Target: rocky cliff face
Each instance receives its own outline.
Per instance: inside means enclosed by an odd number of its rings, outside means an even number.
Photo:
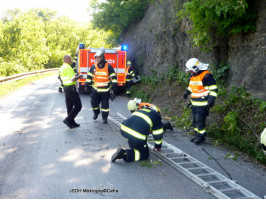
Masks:
[[[185,64],[188,59],[195,56],[205,63],[215,64],[222,60],[227,62],[231,66],[227,80],[228,86],[245,86],[247,90],[256,96],[265,100],[266,98],[266,39],[266,4],[265,0],[255,0],[256,9],[258,10],[258,18],[256,26],[256,32],[246,35],[239,34],[233,36],[227,41],[221,41],[219,46],[213,52],[202,52],[196,47],[192,46],[191,39],[186,32],[191,25],[190,22],[184,20],[180,22],[176,22],[176,0],[157,0],[150,5],[143,18],[139,23],[130,26],[123,34],[123,41],[128,44],[129,48],[128,55],[128,59],[135,61],[137,67],[141,74],[147,75],[151,75],[156,72],[159,75],[167,72],[170,67],[176,67],[181,70],[185,70]],[[179,2],[182,4],[187,0],[183,0]]]

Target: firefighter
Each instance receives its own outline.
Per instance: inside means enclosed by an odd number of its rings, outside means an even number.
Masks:
[[[96,62],[94,65],[92,65],[88,73],[87,79],[86,81],[88,85],[92,85],[91,102],[91,106],[93,110],[94,114],[93,118],[95,121],[100,113],[99,103],[100,104],[101,102],[101,107],[103,123],[106,124],[107,122],[107,118],[109,114],[109,107],[110,89],[114,90],[116,88],[117,84],[117,78],[115,72],[113,68],[105,59],[105,57],[104,52],[100,51],[99,51],[94,55]],[[113,93],[112,96],[114,95]]]
[[[266,128],[265,128],[261,135],[261,141],[262,149],[263,149],[265,156],[266,154]]]
[[[58,92],[62,93],[63,91],[63,82],[60,76],[60,70],[58,70],[58,79],[59,79],[61,84],[58,89]],[[77,59],[78,49],[77,50],[76,55],[73,62],[72,61],[71,66],[76,74],[77,74],[76,67],[76,63]]]
[[[60,70],[60,76],[62,80],[64,88],[66,106],[67,110],[67,114],[68,116],[62,121],[70,128],[80,127],[80,124],[77,124],[74,119],[78,114],[80,111],[82,107],[81,101],[79,95],[76,90],[76,82],[80,77],[81,79],[83,75],[76,75],[75,71],[74,70],[71,66],[72,61],[71,60],[71,56],[67,55],[65,55],[63,59],[64,63],[61,67]]]
[[[186,66],[186,72],[190,72],[191,74],[189,85],[183,96],[185,100],[191,93],[191,100],[190,98],[191,103],[192,115],[192,125],[194,129],[194,137],[190,141],[198,145],[205,141],[206,133],[206,126],[205,122],[207,117],[209,113],[209,109],[214,106],[214,103],[217,96],[218,90],[217,84],[208,68],[209,64],[205,64],[200,62],[198,58],[192,58],[187,61]]]
[[[155,105],[150,103],[142,102],[141,103],[141,99],[134,98],[134,100],[130,100],[133,105],[135,102],[137,110],[145,108],[151,108],[155,110],[161,115],[161,113],[159,107],[158,107]],[[171,129],[169,130],[173,131],[173,128],[170,122],[162,122],[163,128],[165,132],[167,129]]]
[[[129,61],[127,62],[126,75],[126,93],[127,97],[130,97],[131,96],[130,91],[130,89],[133,84],[133,79],[135,75],[133,66],[132,65],[131,61]]]
[[[155,141],[154,151],[161,151],[161,149],[163,138],[163,133],[164,133],[161,121],[161,117],[158,112],[150,108],[141,109],[137,110],[136,104],[132,104],[129,100],[128,105],[129,111],[134,113],[122,123],[121,128],[121,132],[122,136],[128,139],[129,149],[118,148],[118,150],[112,155],[111,161],[114,162],[118,159],[122,159],[126,162],[130,162],[148,159],[149,155],[149,150],[147,142],[147,138],[151,132]]]

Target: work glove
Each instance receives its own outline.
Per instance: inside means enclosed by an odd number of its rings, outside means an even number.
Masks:
[[[188,95],[189,94],[185,93],[184,92],[183,99],[187,99]]]
[[[161,148],[157,148],[155,147],[154,146],[153,151],[156,151],[161,152]]]
[[[112,91],[116,91],[117,89],[117,83],[112,83],[111,91],[112,89]]]
[[[214,106],[214,101],[208,101],[208,107],[210,108]]]
[[[188,108],[192,107],[192,103],[190,102],[186,104],[187,109]]]
[[[114,101],[115,99],[115,95],[113,91],[111,91],[110,94],[111,101]]]

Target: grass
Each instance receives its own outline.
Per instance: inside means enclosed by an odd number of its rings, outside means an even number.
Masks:
[[[0,85],[0,96],[4,96],[5,95],[22,87],[23,86],[27,85],[36,80],[37,80],[50,76],[55,75],[57,74],[56,70],[55,72],[49,72],[44,74],[40,74],[38,75],[32,76],[15,81],[9,82],[5,82],[1,84]]]

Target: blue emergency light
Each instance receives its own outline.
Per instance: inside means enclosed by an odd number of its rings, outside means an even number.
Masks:
[[[84,43],[80,43],[79,45],[79,49],[85,49],[85,44]]]
[[[121,47],[122,52],[123,51],[127,51],[128,48],[126,44],[125,46],[124,43]]]

